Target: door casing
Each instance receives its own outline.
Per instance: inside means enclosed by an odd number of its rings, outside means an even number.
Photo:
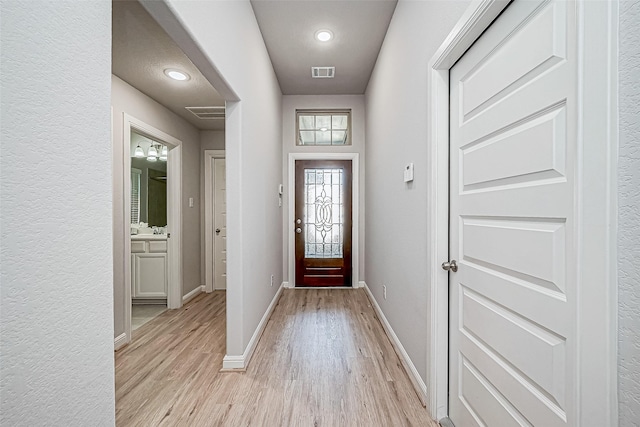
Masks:
[[[352,288],[356,288],[360,287],[359,278],[359,179],[359,153],[289,153],[288,178],[288,214],[285,219],[285,230],[287,230],[288,242],[288,281],[284,283],[286,288],[295,288],[295,227],[291,226],[295,223],[295,160],[352,160],[352,278]]]
[[[130,237],[131,200],[130,191],[131,186],[130,167],[130,149],[131,141],[130,136],[132,130],[168,146],[170,151],[167,162],[167,199],[168,203],[167,218],[170,236],[167,240],[168,252],[168,284],[167,307],[171,309],[181,308],[182,304],[182,216],[181,204],[182,196],[182,183],[181,164],[182,142],[176,138],[136,118],[125,113],[123,123],[123,137],[124,145],[123,149],[124,187],[124,218],[122,231],[125,243],[123,251],[124,255],[125,312],[125,329],[126,339],[122,342],[122,346],[131,341],[131,305],[132,301],[131,288],[131,258]]]
[[[580,248],[578,256],[568,267],[575,269],[582,288],[578,303],[578,314],[584,327],[590,332],[579,344],[579,366],[575,367],[581,380],[577,390],[579,405],[577,419],[583,425],[617,425],[617,301],[616,296],[617,274],[616,233],[617,229],[616,166],[618,139],[617,122],[618,2],[577,2],[578,43],[580,48],[578,86],[578,130],[580,151],[578,160],[576,233]],[[448,292],[448,274],[439,265],[449,259],[449,70],[509,4],[506,0],[484,0],[470,5],[444,42],[429,61],[427,78],[430,89],[428,101],[428,162],[430,174],[427,193],[428,207],[428,227],[427,231],[429,284],[429,309],[425,339],[427,343],[428,409],[433,418],[442,419],[448,417],[448,323],[449,315]],[[588,372],[602,372],[602,376],[589,376]]]

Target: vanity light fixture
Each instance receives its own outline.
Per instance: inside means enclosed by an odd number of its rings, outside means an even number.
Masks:
[[[322,42],[326,42],[330,41],[333,37],[333,33],[329,30],[325,29],[320,29],[322,30],[318,30],[315,34],[315,38],[319,41]]]
[[[135,149],[134,154],[135,157],[140,158],[145,157],[144,151],[143,150],[140,146],[139,143]]]
[[[160,154],[159,160],[163,161],[167,161],[168,155],[168,150],[167,146],[162,146]]]
[[[134,157],[141,158],[147,157],[146,158],[147,161],[154,162],[158,160],[163,161],[167,161],[168,155],[168,147],[163,145],[159,144],[152,143],[149,148],[147,155],[145,156],[143,149],[138,145],[134,151]]]
[[[154,145],[152,144],[149,149],[147,156],[147,161],[155,162],[158,158],[158,152]]]
[[[190,79],[190,75],[185,72],[176,69],[168,68],[164,70],[165,75],[166,75],[172,79],[180,81],[185,81]]]

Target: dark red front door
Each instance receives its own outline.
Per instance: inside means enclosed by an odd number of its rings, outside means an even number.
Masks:
[[[351,160],[297,160],[296,165],[296,178],[295,217],[293,226],[295,230],[296,270],[296,286],[351,286],[352,186]]]

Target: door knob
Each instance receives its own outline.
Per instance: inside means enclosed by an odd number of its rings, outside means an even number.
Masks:
[[[302,230],[301,231],[301,227],[300,229],[299,227],[295,229],[296,233],[300,234]]]
[[[219,235],[221,231],[218,227],[215,231],[216,235]]]
[[[449,271],[457,272],[458,268],[457,263],[455,260],[452,260],[448,262],[443,262],[441,266],[445,271]]]
[[[297,219],[296,222],[296,224],[301,224],[301,219]]]

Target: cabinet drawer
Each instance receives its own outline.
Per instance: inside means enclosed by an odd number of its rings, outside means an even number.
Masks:
[[[152,253],[166,253],[167,251],[167,242],[165,241],[149,241],[149,252]]]
[[[142,253],[146,252],[146,242],[144,241],[131,241],[131,253]]]

